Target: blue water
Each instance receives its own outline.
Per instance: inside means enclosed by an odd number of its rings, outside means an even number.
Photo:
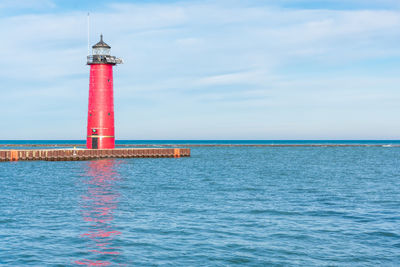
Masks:
[[[400,148],[388,147],[192,147],[192,157],[176,159],[115,159],[74,162],[21,161],[0,163],[0,265],[11,266],[124,266],[157,265],[180,266],[232,266],[236,265],[261,266],[400,266]]]
[[[197,145],[206,144],[246,144],[250,145],[259,144],[326,144],[324,145],[331,144],[372,144],[370,145],[376,144],[378,145],[383,144],[400,145],[400,140],[116,140],[116,144],[130,144],[134,145],[141,144],[149,144],[153,145],[162,144],[193,144]],[[84,145],[87,140],[0,140],[0,144],[16,144],[20,145],[29,144],[55,144],[59,145],[68,144],[79,144]]]

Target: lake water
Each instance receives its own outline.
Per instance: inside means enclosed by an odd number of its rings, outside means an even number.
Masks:
[[[20,161],[22,162],[0,162],[0,266],[129,266],[152,265],[187,266],[231,266],[235,265],[270,266],[400,266],[400,148],[394,147],[195,147],[190,158],[136,159],[114,159],[72,162]]]

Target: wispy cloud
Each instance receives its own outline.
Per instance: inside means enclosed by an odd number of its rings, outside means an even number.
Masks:
[[[226,134],[226,138],[279,138],[285,129],[295,138],[296,131],[306,134],[312,130],[301,126],[301,121],[306,125],[307,118],[313,118],[315,128],[318,121],[328,120],[336,127],[343,121],[342,129],[351,138],[362,134],[376,113],[396,120],[395,114],[400,111],[393,103],[393,99],[399,99],[398,80],[393,78],[400,65],[396,61],[400,56],[400,11],[376,9],[342,9],[301,7],[301,2],[288,7],[288,1],[261,4],[257,1],[206,1],[202,2],[146,3],[106,3],[102,11],[92,13],[92,42],[101,31],[112,47],[113,54],[124,58],[126,64],[116,67],[115,95],[119,136],[125,138],[183,138],[187,133],[187,138],[214,138]],[[24,1],[19,8],[44,6],[57,9],[57,13],[39,13],[28,11],[23,14],[0,17],[0,36],[6,37],[0,43],[2,57],[0,103],[5,110],[13,110],[27,123],[17,124],[12,116],[1,119],[9,130],[0,132],[0,138],[12,138],[12,133],[22,131],[21,125],[28,125],[35,120],[43,128],[30,138],[48,138],[46,125],[52,126],[52,115],[45,112],[46,106],[53,114],[57,108],[58,124],[62,138],[83,138],[88,85],[88,68],[85,64],[86,50],[86,10],[62,10],[51,1]],[[400,126],[389,123],[379,129],[371,127],[377,138],[384,137],[386,132],[400,131]],[[153,125],[165,121],[175,128],[185,125],[175,137],[172,130],[166,134]],[[219,125],[223,121],[232,126],[217,129],[214,136],[208,129],[213,125]],[[2,8],[18,8],[11,1],[0,2]],[[23,114],[39,112],[42,116],[24,119]],[[358,127],[351,127],[350,119],[359,119]],[[332,130],[333,126],[320,133],[321,139]],[[65,125],[75,125],[61,130]]]
[[[57,5],[51,0],[1,0],[0,3],[0,9],[32,9],[49,8],[53,8]]]

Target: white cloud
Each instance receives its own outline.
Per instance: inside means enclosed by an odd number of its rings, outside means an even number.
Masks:
[[[237,131],[253,128],[259,123],[259,134],[268,134],[268,127],[290,127],[294,117],[303,122],[308,115],[318,121],[327,116],[334,124],[347,119],[343,113],[335,113],[335,108],[345,109],[366,124],[360,110],[370,115],[369,107],[380,109],[379,114],[391,117],[396,108],[391,99],[399,100],[398,83],[390,69],[382,71],[370,61],[400,57],[400,11],[370,10],[310,10],[251,5],[238,1],[232,3],[207,1],[202,3],[138,4],[110,4],[105,12],[92,14],[92,42],[96,41],[101,31],[112,48],[112,53],[125,59],[126,64],[116,67],[115,80],[116,108],[123,113],[117,114],[121,129],[120,134],[126,138],[138,138],[136,128],[144,129],[142,136],[148,135],[154,138],[165,138],[151,122],[162,120],[176,127],[183,122],[190,129],[204,128],[225,121],[237,125]],[[3,52],[0,73],[2,81],[0,103],[6,111],[17,107],[21,115],[35,109],[35,103],[41,103],[41,110],[50,109],[68,110],[68,114],[58,113],[62,122],[85,124],[85,114],[81,115],[86,106],[73,109],[73,105],[86,105],[88,68],[85,64],[86,48],[86,12],[74,11],[55,14],[40,14],[18,15],[0,18],[0,48]],[[70,127],[62,132],[66,138],[81,138],[82,128]],[[9,124],[9,134],[20,129],[12,123],[12,119],[4,118],[2,124]],[[42,134],[46,134],[45,125],[50,115],[42,114]],[[199,131],[197,137],[213,138],[208,131]],[[394,126],[386,125],[381,132],[400,128]],[[0,138],[12,138],[8,135],[0,132]],[[222,136],[227,129],[221,128],[218,134]],[[188,135],[196,137],[194,132],[187,130]],[[51,1],[39,1],[44,6]],[[70,118],[80,118],[78,123]],[[26,6],[34,1],[25,1]],[[132,117],[137,118],[132,125]],[[297,125],[292,130],[300,130]]]
[[[266,82],[266,77],[268,74],[262,71],[246,71],[244,72],[240,72],[216,75],[201,78],[194,84],[198,86],[222,85],[249,84],[261,84]]]
[[[51,0],[1,0],[0,3],[0,9],[30,9],[35,8],[33,9],[42,8],[53,8],[57,5]]]

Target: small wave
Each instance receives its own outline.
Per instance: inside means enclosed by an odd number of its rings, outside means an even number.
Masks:
[[[15,222],[16,220],[8,218],[9,219],[0,219],[0,224],[5,224]]]
[[[226,260],[230,263],[235,264],[244,264],[252,262],[252,260],[250,258],[246,257],[236,257]]]
[[[247,213],[254,214],[261,214],[278,215],[301,215],[301,213],[293,211],[288,211],[270,210],[271,209],[266,210],[256,209],[257,210],[252,210]]]
[[[271,238],[288,239],[305,240],[306,240],[310,238],[310,236],[303,234],[291,234],[281,233],[277,233],[275,234],[271,234],[270,236]]]
[[[367,235],[376,236],[388,237],[399,238],[400,236],[400,235],[392,232],[384,231],[375,231],[371,232],[368,232]]]

